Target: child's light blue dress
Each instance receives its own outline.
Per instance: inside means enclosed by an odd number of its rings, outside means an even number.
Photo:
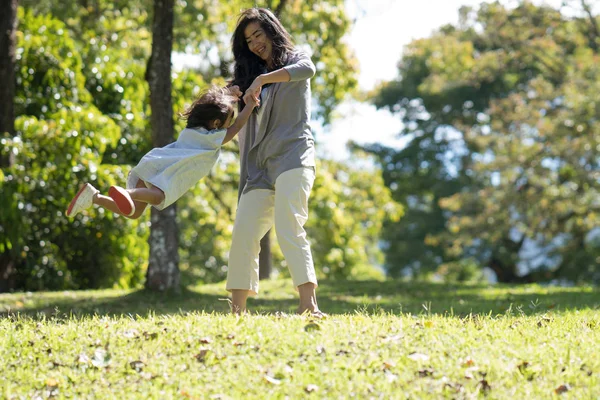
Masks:
[[[132,189],[136,187],[139,180],[144,181],[147,187],[156,186],[164,192],[165,198],[162,203],[153,207],[161,210],[172,204],[204,177],[209,174],[212,168],[219,158],[221,146],[227,130],[221,129],[209,131],[201,127],[191,129],[187,128],[180,132],[177,141],[161,148],[154,148],[141,159],[137,166],[132,169],[127,180],[127,189]]]

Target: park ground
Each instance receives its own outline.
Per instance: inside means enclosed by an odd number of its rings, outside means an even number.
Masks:
[[[228,315],[228,302],[223,283],[190,287],[177,294],[166,295],[137,290],[109,290],[0,294],[0,364],[2,371],[0,398],[12,399],[31,398],[212,399],[356,398],[361,399],[464,399],[477,398],[500,399],[600,399],[600,291],[593,287],[516,286],[500,285],[456,285],[387,281],[355,281],[331,280],[320,282],[319,305],[330,317],[319,320],[293,314],[298,302],[289,279],[261,282],[261,297],[248,301],[252,314],[241,317]]]

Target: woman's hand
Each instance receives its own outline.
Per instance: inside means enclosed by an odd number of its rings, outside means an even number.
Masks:
[[[248,96],[247,99],[245,95],[244,97],[245,101],[244,99],[246,105],[251,107],[253,108],[259,106],[260,100],[255,98],[254,96]]]
[[[246,91],[244,95],[244,102],[248,102],[247,98],[248,96],[252,96],[257,101],[259,101],[260,95],[262,88],[262,84],[263,86],[262,80],[260,76],[256,77],[253,82],[250,86]]]

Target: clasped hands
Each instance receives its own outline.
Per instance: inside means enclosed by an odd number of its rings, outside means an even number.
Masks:
[[[260,106],[260,95],[262,88],[262,83],[259,76],[257,77],[243,95],[243,97],[238,85],[235,85],[227,88],[230,95],[239,98],[242,97],[245,104],[253,104],[256,106]]]

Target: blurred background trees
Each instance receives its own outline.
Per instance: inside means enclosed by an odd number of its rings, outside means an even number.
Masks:
[[[526,1],[512,8],[501,2],[484,3],[478,8],[461,8],[459,23],[441,27],[429,37],[412,41],[399,56],[398,79],[382,84],[369,95],[375,106],[391,110],[403,123],[402,136],[410,140],[400,150],[379,145],[353,146],[354,163],[321,159],[310,203],[311,214],[307,226],[317,268],[322,277],[349,278],[381,277],[384,271],[392,277],[454,281],[479,281],[486,266],[500,282],[552,281],[585,282],[600,281],[600,125],[599,21],[585,1],[572,2],[582,11],[574,16]],[[0,171],[0,291],[112,287],[139,287],[144,285],[149,256],[150,213],[134,222],[96,208],[68,220],[63,212],[83,181],[89,181],[105,192],[111,184],[124,184],[129,169],[153,146],[149,86],[145,78],[152,49],[153,0],[81,0],[69,2],[21,0],[14,19],[14,63],[10,64],[10,42],[1,37],[3,86],[0,95],[14,99],[12,103],[2,100]],[[174,2],[173,51],[198,56],[198,65],[171,70],[172,111],[182,111],[207,84],[226,84],[231,66],[230,38],[239,10],[256,5],[276,10],[298,45],[310,51],[318,71],[312,82],[316,118],[325,125],[333,119],[336,105],[356,89],[358,64],[345,38],[351,26],[343,0],[201,1]],[[224,280],[237,197],[238,163],[236,144],[230,144],[211,173],[177,203],[178,249],[182,285]],[[274,274],[287,274],[286,266],[276,242],[272,246]],[[8,8],[17,4],[15,0],[3,2],[1,26],[11,26]],[[10,95],[10,72],[4,65],[13,65],[14,93]],[[173,138],[185,123],[174,117]]]
[[[523,282],[558,279],[574,282],[598,281],[600,277],[600,155],[599,33],[597,16],[591,15],[587,2],[581,1],[585,13],[580,17],[567,17],[556,9],[524,2],[512,9],[497,2],[481,5],[478,9],[462,8],[458,26],[444,26],[428,38],[414,41],[406,48],[399,64],[399,79],[382,85],[372,97],[377,107],[387,107],[399,115],[405,125],[402,134],[411,137],[410,143],[399,151],[375,145],[365,149],[378,157],[387,186],[392,190],[395,199],[406,205],[406,216],[399,223],[386,226],[385,236],[393,245],[387,251],[388,268],[392,275],[422,275],[433,272],[443,277],[461,270],[465,279],[475,278],[482,267],[490,267],[500,282]]]

